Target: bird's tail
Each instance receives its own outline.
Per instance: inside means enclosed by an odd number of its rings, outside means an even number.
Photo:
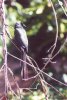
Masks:
[[[26,62],[26,52],[23,52],[23,57],[22,57],[24,62],[22,62],[24,63],[20,65],[22,66],[21,75],[22,79],[27,79],[28,77],[28,70]]]

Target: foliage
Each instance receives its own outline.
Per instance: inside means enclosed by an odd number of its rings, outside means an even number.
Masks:
[[[53,10],[51,5],[50,0],[29,0],[29,6],[27,8],[23,7],[23,4],[18,4],[20,3],[16,2],[16,0],[12,0],[10,6],[9,4],[5,4],[5,9],[6,19],[6,23],[8,26],[9,31],[13,39],[14,35],[14,26],[15,22],[20,21],[26,25],[26,29],[28,37],[39,35],[37,34],[39,33],[42,26],[44,25],[45,26],[46,24],[46,29],[43,29],[44,33],[51,32],[57,33],[56,32],[56,24]],[[67,29],[67,21],[66,16],[63,10],[60,5],[59,6],[58,0],[52,0],[53,4],[55,8],[58,20],[59,30],[58,29],[59,35],[60,40],[62,40],[61,42],[62,44],[64,40],[66,35]],[[37,100],[44,100],[43,97],[44,99],[44,94],[40,91],[36,92],[35,90],[33,93],[34,94],[28,94],[26,97],[26,94],[23,98],[23,100],[35,100],[33,99],[37,98]],[[66,55],[67,53],[67,46],[65,45],[62,51],[62,53]],[[1,52],[0,54],[0,64],[2,61],[3,56]],[[2,40],[0,40],[0,51],[2,51]],[[7,38],[7,45],[11,46],[10,45],[10,41],[8,37]],[[66,95],[67,90],[61,90],[65,93],[63,94]],[[46,42],[45,40],[45,44],[47,44],[49,42],[49,38]],[[13,97],[13,96],[11,97],[10,95],[11,99],[12,100],[14,100],[12,99]],[[63,5],[63,6],[65,10],[64,3]],[[54,97],[54,92],[53,91],[53,95]],[[41,46],[40,48],[37,49],[40,50]],[[55,100],[58,100],[60,99],[57,99]],[[16,97],[13,98],[15,99]],[[44,44],[43,42],[42,44]],[[55,98],[54,99],[54,100],[56,99]],[[51,42],[51,39],[50,40]],[[57,95],[56,97],[57,98]]]
[[[56,28],[54,15],[51,5],[50,1],[48,0],[31,0],[29,1],[30,5],[26,8],[23,7],[23,4],[18,4],[20,3],[16,2],[16,0],[12,0],[11,3],[10,7],[9,4],[6,4],[5,7],[6,18],[6,22],[8,25],[9,30],[12,37],[14,34],[13,27],[16,21],[20,21],[26,25],[27,33],[29,35],[36,35],[34,34],[38,33],[39,30],[44,23],[48,24],[47,25],[47,31],[56,31]],[[64,13],[63,9],[59,6],[59,4],[57,0],[54,0],[52,1],[54,6],[56,10],[57,15],[59,24],[59,30],[60,34],[59,34],[61,39],[64,38],[64,34],[67,30],[67,21],[65,16]],[[1,41],[0,42],[0,48],[2,48]],[[65,51],[66,53],[66,49],[64,49]],[[1,53],[0,55],[1,57]]]
[[[25,93],[22,95],[21,96],[22,99],[25,100],[36,100],[34,99],[41,100],[46,100],[44,93],[40,90],[39,90],[37,91],[36,91]],[[50,88],[49,94],[48,92],[47,96],[49,99],[47,100],[64,100],[64,97],[62,97],[54,91],[51,89]],[[15,100],[15,99],[17,100],[21,97],[17,96],[13,96],[12,93],[9,93],[9,99],[11,100]],[[67,90],[65,88],[64,91],[61,87],[60,90],[67,98]],[[66,100],[66,99],[65,98],[65,100]]]

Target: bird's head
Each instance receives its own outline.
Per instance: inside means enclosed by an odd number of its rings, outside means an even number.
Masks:
[[[26,26],[22,23],[19,21],[15,23],[15,28],[21,28],[21,27],[25,28]]]
[[[15,28],[18,28],[22,27],[21,22],[16,22],[15,24]]]

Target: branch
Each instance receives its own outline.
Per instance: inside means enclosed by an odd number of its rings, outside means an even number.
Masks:
[[[4,74],[5,78],[5,95],[7,95],[8,87],[8,82],[7,69],[7,51],[6,38],[5,25],[5,10],[4,6],[5,8],[4,1],[5,0],[1,0],[1,12],[2,10],[1,14],[2,20],[2,24],[3,30],[2,31],[3,35],[2,39],[3,37],[3,53],[4,65],[4,73],[5,75]]]

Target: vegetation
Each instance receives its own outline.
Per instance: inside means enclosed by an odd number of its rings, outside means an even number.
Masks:
[[[46,64],[45,70],[44,71],[45,73],[40,72],[44,75],[43,76],[41,75],[42,78],[43,80],[37,80],[35,83],[40,85],[41,86],[36,88],[37,89],[29,90],[32,92],[21,92],[21,98],[24,100],[36,100],[34,99],[41,100],[57,100],[61,99],[63,100],[67,98],[67,87],[64,88],[63,84],[60,85],[60,83],[55,81],[53,78],[53,80],[49,77],[53,77],[58,80],[62,82],[67,83],[67,56],[66,58],[67,52],[67,41],[66,37],[67,33],[67,4],[66,0],[58,1],[60,0],[6,0],[5,3],[5,16],[6,16],[5,20],[7,27],[8,31],[9,30],[12,40],[14,37],[14,25],[17,21],[21,21],[26,26],[25,28],[27,32],[29,43],[29,50],[28,55],[32,57],[37,63],[40,69],[42,69],[45,65]],[[0,39],[0,64],[1,66],[3,62],[3,58],[2,49],[3,48],[2,39]],[[19,100],[20,96],[14,96],[11,91],[8,94],[9,100],[15,100],[15,99]],[[11,43],[11,39],[10,39],[7,34],[7,42],[8,50],[10,51],[12,47]],[[2,31],[2,19],[0,19],[0,34]],[[57,89],[65,96],[60,96],[60,92],[58,95],[58,91],[55,89]],[[42,81],[44,80],[45,82],[44,86],[43,86]],[[53,87],[51,86],[55,86],[54,90],[52,89]],[[44,92],[44,90],[47,90],[47,92]],[[42,86],[43,87],[45,87],[43,90]],[[45,63],[49,62],[48,63],[48,64]],[[46,72],[47,74],[47,75],[45,74]],[[47,85],[47,86],[45,85],[46,83]],[[40,71],[39,68],[38,70]],[[36,87],[36,85],[34,86]]]

